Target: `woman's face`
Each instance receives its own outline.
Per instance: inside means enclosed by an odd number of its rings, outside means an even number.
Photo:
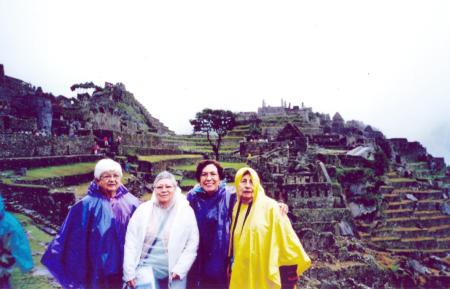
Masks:
[[[203,168],[202,172],[200,176],[200,185],[205,192],[209,195],[216,193],[220,184],[220,179],[217,168],[214,164],[209,164]]]
[[[166,206],[170,203],[173,198],[176,189],[173,183],[168,179],[162,179],[156,183],[155,188],[156,197],[158,201],[161,206]]]
[[[254,194],[253,189],[253,185],[250,174],[246,173],[247,174],[244,174],[239,184],[238,189],[238,195],[243,203],[249,203],[253,200]]]
[[[96,180],[101,192],[106,195],[114,195],[117,191],[121,184],[121,177],[119,173],[115,171],[111,170],[112,171],[107,171],[101,174],[100,179]]]

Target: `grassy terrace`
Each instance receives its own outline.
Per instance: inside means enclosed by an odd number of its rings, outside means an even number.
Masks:
[[[185,151],[192,152],[209,153],[213,152],[211,148],[203,147],[190,147],[182,146],[179,148]],[[236,148],[234,149],[220,149],[220,153],[232,153],[240,149]]]
[[[410,182],[413,183],[417,181],[415,179],[405,178],[388,178],[389,182],[394,183],[408,183]]]
[[[317,153],[320,153],[326,155],[339,155],[344,154],[348,151],[344,150],[330,149],[323,148],[319,148],[321,149],[318,149]]]
[[[164,137],[161,139],[165,140],[184,141],[207,141],[207,140],[206,136],[172,136],[168,137]],[[226,136],[222,139],[227,140],[238,140],[242,139],[242,137],[230,136]]]
[[[67,192],[69,191],[74,193],[77,199],[81,198],[85,196],[87,192],[87,190],[90,184],[90,182],[85,182],[87,183],[83,183],[73,186],[66,187],[56,188],[50,191],[57,192]],[[132,175],[126,172],[123,172],[123,174],[122,183],[126,184],[128,180]]]
[[[156,162],[168,160],[183,159],[193,159],[191,158],[198,159],[202,159],[202,156],[197,154],[183,154],[181,155],[162,155],[142,156],[138,156],[138,159],[142,161]]]
[[[93,172],[96,162],[88,162],[86,163],[79,163],[60,166],[51,166],[49,167],[32,169],[28,170],[26,176],[21,178],[27,180],[44,179],[54,177],[73,175],[82,174],[86,173]]]
[[[46,248],[46,244],[52,240],[51,236],[45,233],[36,227],[33,222],[29,217],[20,214],[16,214],[17,219],[21,222],[28,236],[33,256],[34,266],[33,273],[22,274],[18,268],[14,268],[11,279],[12,286],[13,288],[28,289],[45,289],[62,288],[55,284],[53,280],[49,278],[49,273],[42,264],[41,266],[40,260]]]
[[[197,181],[194,179],[183,179],[180,184],[180,186],[193,186],[197,184]]]

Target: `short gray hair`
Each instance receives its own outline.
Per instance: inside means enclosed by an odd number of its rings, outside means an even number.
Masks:
[[[99,161],[98,161],[95,167],[94,173],[94,177],[99,180],[101,176],[104,172],[111,171],[117,172],[120,176],[121,177],[123,176],[122,171],[121,165],[117,162],[111,159],[103,159]]]
[[[178,184],[176,180],[174,175],[171,173],[167,171],[161,171],[155,178],[155,179],[153,183],[153,187],[156,187],[156,184],[160,181],[164,179],[166,179],[170,180],[173,184],[175,188],[178,187]]]

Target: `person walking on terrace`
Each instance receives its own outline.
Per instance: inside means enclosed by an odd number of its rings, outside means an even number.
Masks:
[[[11,287],[9,279],[14,265],[16,265],[20,268],[22,272],[29,272],[33,267],[33,262],[29,243],[26,235],[19,221],[10,213],[5,210],[3,199],[0,194],[0,288],[5,289],[10,289]]]
[[[71,208],[58,234],[48,247],[41,261],[64,288],[81,288],[100,289],[121,288],[122,284],[123,246],[124,248],[126,230],[129,220],[139,204],[139,200],[130,193],[121,183],[122,171],[120,164],[110,159],[102,159],[95,165],[94,178],[88,189],[88,194]]]
[[[276,201],[266,196],[258,175],[253,169],[246,167],[238,170],[235,177],[235,184],[237,191],[237,202],[233,209],[233,213],[229,251],[229,269],[231,274],[230,289],[279,289],[290,289],[295,288],[299,276],[311,266],[311,260],[305,252],[287,216],[283,216],[280,212]]]
[[[177,184],[175,177],[167,171],[163,171],[155,177],[153,194],[151,200],[144,203],[138,208],[129,223],[126,235],[123,278],[128,288],[145,289],[186,289],[187,274],[196,257],[199,239],[197,224],[193,211]]]

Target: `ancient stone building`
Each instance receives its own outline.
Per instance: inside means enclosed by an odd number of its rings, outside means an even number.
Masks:
[[[76,84],[70,88],[79,92],[76,98],[70,98],[63,96],[54,97],[52,94],[46,93],[39,87],[37,88],[28,83],[5,75],[3,65],[1,65],[0,74],[0,144],[3,149],[1,155],[5,157],[34,156],[70,153],[90,153],[90,147],[106,138],[111,142],[114,136],[122,134],[135,135],[153,133],[160,135],[171,135],[175,134],[150,114],[144,106],[135,99],[133,94],[127,91],[124,85],[120,83],[115,84],[107,83],[103,88],[92,83]],[[81,140],[90,134],[89,141],[75,149]],[[37,146],[37,142],[43,145],[41,151],[34,148],[25,149],[33,144]],[[58,142],[68,136],[67,144]],[[88,90],[94,90],[90,94]],[[73,146],[68,144],[73,142]]]

